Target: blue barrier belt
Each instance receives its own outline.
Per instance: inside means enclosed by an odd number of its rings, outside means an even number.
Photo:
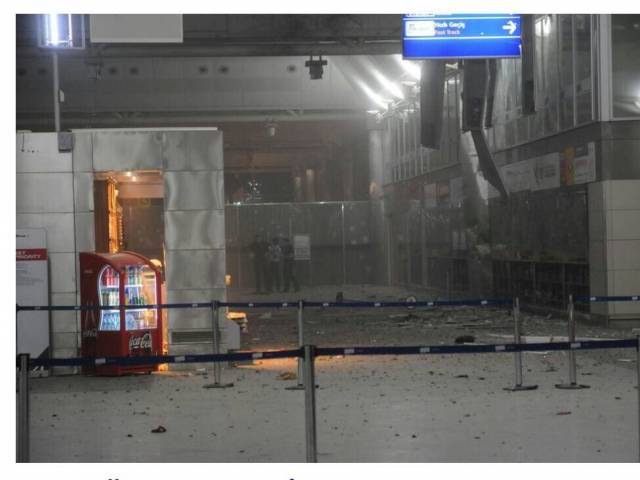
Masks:
[[[315,356],[368,355],[397,355],[442,354],[497,353],[539,351],[588,350],[622,348],[638,348],[638,339],[606,340],[592,340],[588,341],[516,344],[468,345],[399,346],[355,347],[321,347],[315,349]],[[292,358],[303,356],[303,349],[261,352],[241,352],[225,354],[204,354],[155,356],[66,358],[34,359],[30,360],[30,366],[69,366],[92,365],[116,365],[121,366],[148,365],[166,363],[182,363],[240,361],[260,359]]]
[[[620,301],[640,301],[640,295],[633,295],[631,296],[580,296],[574,297],[574,301],[579,302],[597,302]]]
[[[297,308],[299,301],[295,301],[287,302],[217,302],[219,307],[246,308]]]
[[[262,359],[295,358],[303,355],[303,349],[297,349],[293,350],[286,350],[255,352],[240,352],[224,354],[204,354],[153,356],[107,357],[45,358],[30,359],[30,367],[45,366],[99,366],[103,365],[126,366],[152,365],[170,363],[201,363],[239,361]]]
[[[395,308],[399,307],[408,308],[446,306],[480,306],[503,305],[510,305],[513,303],[511,299],[474,299],[470,300],[441,300],[427,301],[405,302],[358,302],[304,302],[304,307],[345,308],[387,308],[391,307]]]
[[[637,339],[623,339],[621,340],[601,340],[589,341],[512,344],[514,343],[485,345],[480,344],[466,345],[405,346],[389,347],[342,347],[316,348],[316,356],[357,355],[401,355],[424,354],[453,354],[518,352],[539,351],[586,350],[620,348],[637,348],[638,344]]]
[[[124,305],[102,306],[95,305],[69,306],[26,306],[16,305],[16,311],[88,311],[126,309],[170,309],[175,308],[180,309],[203,308],[211,308],[213,304],[209,301],[204,303],[182,303],[160,304],[134,305]]]
[[[211,308],[214,304],[220,307],[245,308],[298,308],[299,300],[288,302],[206,302],[134,305],[123,305],[101,306],[96,305],[66,306],[28,306],[16,305],[16,311],[86,311],[126,309],[176,309]],[[410,302],[312,302],[302,301],[304,307],[359,308],[387,308],[391,307],[398,308],[434,307],[439,306],[475,306],[512,305],[512,299],[475,299],[473,300],[445,300]]]

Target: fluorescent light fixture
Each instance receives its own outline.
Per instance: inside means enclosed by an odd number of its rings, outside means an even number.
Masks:
[[[47,34],[46,43],[50,45],[58,45],[60,42],[58,24],[59,18],[59,14],[46,14],[47,22],[46,21],[47,28]]]
[[[84,48],[84,14],[39,14],[38,45],[43,48],[62,49],[80,49]]]

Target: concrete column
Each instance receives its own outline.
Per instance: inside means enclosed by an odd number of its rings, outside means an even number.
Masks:
[[[386,127],[386,122],[376,123],[374,119],[370,118],[368,123],[369,135],[369,192],[371,227],[371,236],[373,256],[375,268],[374,279],[377,284],[390,284],[388,263],[389,245],[387,245],[385,231],[386,225],[383,186],[385,182],[385,161],[390,160],[391,150],[391,138],[390,131]]]

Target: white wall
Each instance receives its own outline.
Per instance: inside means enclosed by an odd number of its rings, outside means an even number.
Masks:
[[[77,243],[74,228],[74,177],[71,153],[59,153],[57,146],[57,135],[53,133],[17,133],[16,190],[16,228],[44,228],[47,233],[47,245],[49,256],[50,284],[51,305],[71,305],[76,303],[77,293],[75,260]],[[76,356],[78,345],[78,321],[76,312],[51,312],[51,350],[54,357]]]
[[[590,184],[588,192],[589,197],[590,275],[591,295],[626,296],[640,294],[640,180],[609,180]],[[640,302],[611,302],[591,305],[592,313],[606,315],[611,319],[640,319]]]

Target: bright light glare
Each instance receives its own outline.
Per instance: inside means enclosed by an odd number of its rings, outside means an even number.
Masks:
[[[403,60],[401,55],[397,54],[398,55],[394,55],[394,58],[399,65],[403,68],[405,72],[418,81],[421,77],[421,70],[419,66],[412,62],[407,60]]]
[[[400,89],[395,83],[391,81],[381,73],[373,68],[373,73],[376,79],[382,86],[386,90],[394,96],[401,99],[405,99],[403,93]]]
[[[382,108],[386,109],[388,105],[381,96],[376,93],[363,82],[359,80],[358,85],[370,99],[374,101],[378,105]]]

